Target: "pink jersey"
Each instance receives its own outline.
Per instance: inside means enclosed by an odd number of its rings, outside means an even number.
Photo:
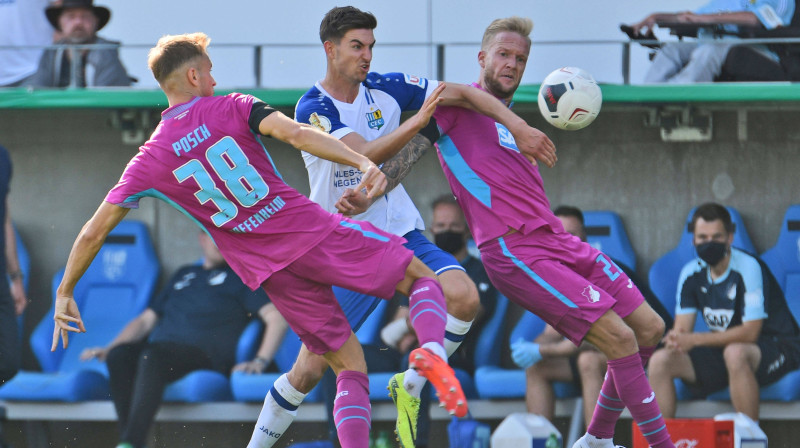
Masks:
[[[442,134],[437,144],[439,158],[454,195],[464,212],[477,246],[506,234],[511,228],[527,234],[543,226],[548,226],[556,232],[563,232],[563,227],[559,219],[552,213],[538,168],[519,152],[513,136],[503,125],[484,115],[464,108],[439,106],[434,115]],[[473,87],[480,88],[478,84],[472,83]]]
[[[211,236],[232,268],[251,289],[257,288],[273,273],[289,265],[326,237],[342,221],[341,216],[328,213],[284,182],[257,134],[252,131],[248,123],[253,104],[257,99],[249,95],[234,93],[217,97],[197,97],[186,103],[171,107],[162,113],[162,120],[151,137],[130,161],[117,184],[107,195],[105,201],[124,207],[136,208],[140,198],[147,196],[162,199],[191,218]]]

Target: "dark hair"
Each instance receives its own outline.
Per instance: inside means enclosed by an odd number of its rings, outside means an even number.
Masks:
[[[460,208],[455,198],[452,194],[443,194],[432,201],[431,205],[431,209],[435,209],[437,207],[441,205],[453,205]]]
[[[362,11],[350,5],[345,7],[335,7],[326,13],[320,25],[320,31],[319,31],[321,42],[331,41],[338,44],[342,37],[349,31],[353,29],[375,29],[377,26],[377,20],[373,14]]]
[[[717,203],[709,202],[698,206],[693,215],[689,224],[688,230],[693,233],[694,231],[697,220],[701,218],[705,221],[710,222],[716,220],[721,220],[727,233],[733,233],[735,230],[735,226],[731,218],[729,211],[723,206]]]
[[[574,217],[580,222],[581,226],[585,226],[584,217],[583,212],[578,208],[573,206],[559,205],[554,211],[554,215],[561,216]]]

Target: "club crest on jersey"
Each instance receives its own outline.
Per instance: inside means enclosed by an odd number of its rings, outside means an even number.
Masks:
[[[385,123],[380,109],[379,109],[366,113],[366,117],[369,127],[378,131]]]
[[[421,88],[426,88],[426,80],[427,79],[416,76],[406,74],[404,75],[405,79],[405,82],[408,84],[417,86]]]
[[[315,111],[309,116],[309,124],[323,131],[324,132],[329,133],[331,129],[331,125],[330,121],[327,117],[323,116],[319,116]]]
[[[597,290],[593,289],[591,285],[589,285],[582,291],[582,295],[590,301],[588,302],[594,303],[598,302],[600,299],[600,294]]]
[[[502,146],[506,148],[516,152],[520,152],[517,146],[514,138],[510,131],[506,127],[499,123],[495,123],[497,128],[499,143]]]

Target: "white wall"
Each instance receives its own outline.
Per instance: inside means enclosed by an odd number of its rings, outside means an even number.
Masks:
[[[618,29],[619,24],[637,21],[654,11],[676,11],[697,8],[704,0],[674,0],[666,4],[652,0],[626,0],[604,1],[576,0],[410,0],[400,2],[352,0],[349,4],[374,13],[380,22],[375,34],[378,41],[372,67],[374,71],[402,71],[430,77],[435,77],[435,64],[431,50],[426,46],[397,47],[385,44],[468,43],[474,44],[447,47],[445,80],[459,82],[472,82],[477,74],[476,55],[483,30],[495,18],[517,15],[530,17],[534,22],[532,56],[523,83],[538,83],[553,69],[569,64],[589,70],[600,82],[621,83],[621,42],[627,39]],[[146,52],[162,35],[198,31],[204,31],[212,37],[211,53],[215,63],[214,73],[221,88],[250,87],[255,83],[252,49],[227,47],[232,44],[275,44],[263,52],[263,86],[274,88],[306,88],[324,75],[324,59],[318,37],[319,21],[331,7],[349,3],[328,0],[283,1],[265,0],[229,0],[225,2],[200,2],[196,0],[96,0],[96,4],[108,6],[112,11],[111,21],[101,33],[105,37],[136,45],[123,51],[123,60],[129,71],[140,80],[139,87],[156,87],[146,67]],[[646,50],[635,44],[633,51],[631,82],[639,83],[648,64]],[[544,43],[556,41],[615,41],[614,43],[553,45]],[[659,37],[669,39],[668,35],[661,33]]]

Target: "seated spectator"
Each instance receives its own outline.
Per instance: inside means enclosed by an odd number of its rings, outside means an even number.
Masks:
[[[759,417],[759,387],[773,383],[800,365],[800,332],[777,282],[765,264],[756,257],[731,246],[735,229],[728,210],[715,202],[698,206],[689,224],[698,258],[687,263],[680,273],[674,326],[667,334],[664,347],[655,352],[650,362],[650,380],[664,416],[674,418],[676,405],[675,378],[681,378],[695,397],[702,397],[730,386],[731,401],[736,411],[744,413],[756,422]],[[698,312],[711,332],[693,332]]]
[[[0,57],[0,87],[14,87],[24,84],[30,76],[36,72],[41,55],[45,46],[51,45],[54,39],[52,27],[42,12],[48,4],[48,0],[20,0],[16,1],[0,1]]]
[[[654,13],[637,23],[631,25],[633,37],[647,35],[658,23],[706,25],[723,27],[726,33],[736,34],[740,26],[762,26],[766,29],[772,29],[790,24],[794,13],[795,5],[794,0],[775,0],[731,1],[713,0],[693,12],[689,11],[674,13]],[[731,38],[726,43],[702,41],[712,37],[713,30],[699,29],[697,41],[665,44],[656,54],[645,78],[645,83],[676,83],[711,82],[720,74],[729,49],[738,42]],[[759,50],[777,62],[778,56],[762,45]]]
[[[51,5],[44,10],[47,18],[62,37],[53,43],[60,45],[86,45],[90,44],[105,45],[105,48],[80,49],[65,47],[47,50],[42,54],[37,71],[26,84],[37,87],[60,87],[115,86],[130,86],[133,80],[127,73],[119,58],[119,43],[101,38],[96,34],[109,22],[111,12],[107,7],[93,5],[93,0],[64,0],[61,4]]]
[[[555,397],[552,383],[556,381],[575,383],[576,387],[582,391],[583,401],[584,423],[588,424],[591,420],[607,367],[607,357],[587,342],[578,347],[562,336],[551,325],[546,325],[544,331],[532,342],[518,341],[512,344],[512,358],[519,367],[526,369],[526,407],[528,412],[538,414],[552,421],[554,416]],[[583,212],[579,208],[568,206],[560,206],[555,209],[554,213],[562,222],[566,231],[586,242]],[[615,264],[627,275],[642,293],[650,306],[661,316],[668,328],[673,319],[651,290],[628,266],[612,259]]]
[[[253,373],[264,372],[272,363],[273,357],[281,343],[288,325],[261,288],[253,293],[226,263],[210,237],[203,233],[199,237],[204,257],[202,265],[188,265],[179,269],[166,287],[139,316],[129,323],[107,347],[87,348],[80,357],[85,360],[96,358],[107,361],[110,378],[111,393],[119,421],[121,441],[117,448],[144,448],[147,435],[168,384],[195,370],[208,369],[227,374],[233,369]],[[255,359],[234,366],[236,348],[239,337],[251,318],[257,313],[267,325]]]

